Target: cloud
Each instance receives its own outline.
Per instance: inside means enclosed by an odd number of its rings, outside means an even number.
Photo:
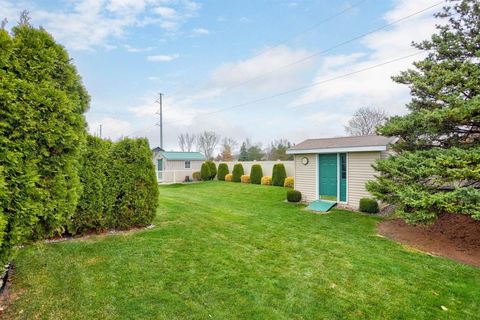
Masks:
[[[149,61],[156,62],[167,62],[172,61],[178,58],[179,58],[179,54],[166,55],[162,55],[162,54],[160,55],[152,55],[147,57],[148,62]]]
[[[193,34],[198,35],[206,35],[210,34],[210,31],[208,29],[202,28],[195,28],[192,30]]]
[[[115,118],[110,117],[106,117],[99,120],[89,123],[89,130],[91,134],[99,135],[99,126],[102,125],[102,137],[111,139],[116,140],[123,137],[128,136],[132,133],[133,127],[130,122],[123,120]]]
[[[127,44],[123,46],[127,52],[136,53],[145,52],[153,50],[153,47],[146,47],[144,48],[134,47],[130,45]]]
[[[164,7],[160,6],[162,7],[157,7],[153,9],[153,11],[162,17],[168,19],[178,19],[178,14],[176,10],[172,8],[168,7]]]
[[[252,58],[224,64],[215,70],[212,75],[212,82],[219,88],[226,88],[239,85],[248,81],[248,85],[242,87],[249,90],[260,91],[266,91],[279,90],[291,87],[301,75],[311,67],[315,60],[305,63],[293,65],[290,67],[284,67],[310,55],[309,51],[302,49],[294,49],[287,46],[280,46],[272,48],[266,48]]]
[[[409,100],[409,91],[407,87],[393,82],[390,77],[402,71],[412,67],[412,61],[421,59],[421,55],[410,58],[323,84],[319,86],[313,87],[300,96],[292,105],[297,106],[334,100],[353,110],[364,105],[370,105],[384,108],[390,113],[401,113],[405,112],[404,104]],[[438,7],[404,22],[394,25],[391,29],[371,34],[361,41],[365,49],[348,55],[341,54],[324,57],[321,65],[313,82],[319,82],[371,66],[416,52],[411,46],[412,41],[420,41],[429,38],[434,31],[435,21],[432,14],[440,8]],[[383,17],[386,23],[390,23],[436,3],[432,0],[396,0],[394,8],[386,13]]]
[[[59,41],[66,45],[69,49],[78,50],[91,50],[98,47],[107,49],[113,47],[110,43],[112,39],[125,37],[128,29],[139,28],[149,25],[157,26],[169,32],[176,30],[188,19],[197,15],[200,6],[195,2],[188,0],[165,1],[161,0],[76,0],[68,2],[63,2],[55,9],[47,10],[40,8],[33,2],[24,0],[14,1],[0,0],[0,12],[11,21],[17,21],[21,11],[27,9],[30,13],[33,25],[42,25]],[[169,3],[169,6],[159,6],[158,3]]]

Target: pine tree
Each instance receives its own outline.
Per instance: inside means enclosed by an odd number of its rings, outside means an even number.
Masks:
[[[409,222],[424,222],[433,220],[441,213],[463,213],[480,220],[480,66],[479,62],[480,42],[480,2],[471,0],[454,1],[435,17],[442,19],[448,19],[448,23],[437,25],[437,32],[429,40],[413,44],[417,48],[427,52],[427,57],[421,61],[414,63],[415,69],[408,70],[393,78],[396,82],[407,85],[411,88],[412,100],[407,106],[410,114],[390,118],[384,126],[379,128],[380,133],[387,136],[396,136],[400,138],[394,146],[398,154],[387,159],[378,161],[375,167],[381,174],[378,179],[367,184],[367,189],[378,198],[389,203],[396,204],[399,211]]]

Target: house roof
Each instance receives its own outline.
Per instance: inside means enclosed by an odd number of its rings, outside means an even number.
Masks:
[[[199,152],[187,152],[167,151],[161,151],[160,153],[165,159],[170,160],[183,160],[192,161],[197,160],[202,161],[207,160],[205,156]]]
[[[397,137],[389,137],[374,135],[368,135],[366,136],[353,136],[316,139],[308,139],[294,146],[287,151],[288,154],[315,153],[342,152],[378,151],[382,151],[386,150],[388,145],[397,142]]]

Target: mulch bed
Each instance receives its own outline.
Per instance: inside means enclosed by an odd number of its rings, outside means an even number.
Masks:
[[[388,220],[384,221],[379,224],[378,229],[379,234],[387,237],[399,242],[432,254],[446,257],[467,264],[480,267],[480,221],[473,220],[471,217],[460,214],[443,214],[433,225],[408,225],[402,219]]]

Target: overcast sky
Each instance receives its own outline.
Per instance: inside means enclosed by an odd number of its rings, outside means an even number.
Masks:
[[[367,106],[385,109],[391,115],[404,113],[409,97],[408,87],[391,82],[390,77],[411,66],[412,61],[421,59],[421,54],[373,68],[368,68],[418,52],[410,46],[411,41],[427,39],[434,30],[433,13],[441,9],[440,5],[406,19],[402,19],[435,4],[440,0],[383,0],[253,1],[127,0],[26,1],[0,0],[0,13],[8,18],[10,27],[15,24],[21,11],[27,9],[35,26],[42,26],[67,48],[91,96],[91,106],[87,116],[90,132],[96,132],[102,123],[104,136],[114,139],[124,136],[147,136],[153,148],[159,143],[155,101],[158,92],[164,93],[164,142],[166,149],[178,150],[177,137],[180,132],[194,133],[207,130],[241,141],[248,138],[265,146],[270,140],[284,138],[296,143],[305,139],[344,135],[344,125],[357,108]],[[388,24],[392,25],[377,31],[361,36]]]

